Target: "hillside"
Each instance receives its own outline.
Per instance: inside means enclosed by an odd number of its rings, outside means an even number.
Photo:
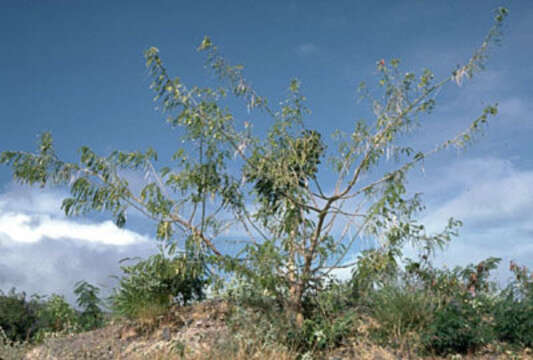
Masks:
[[[23,359],[28,360],[98,359],[103,360],[122,359],[126,360],[157,359],[274,359],[278,360],[301,359],[326,359],[330,360],[353,359],[373,359],[390,360],[394,359],[419,358],[407,349],[387,349],[374,344],[360,335],[367,331],[363,328],[358,329],[360,333],[336,348],[309,356],[294,353],[282,348],[256,346],[256,339],[244,339],[239,336],[239,331],[233,328],[231,318],[235,308],[225,301],[216,301],[212,300],[185,307],[174,308],[164,317],[150,321],[113,321],[103,328],[83,333],[52,337],[45,340],[43,344],[34,347],[27,351]],[[475,355],[450,355],[446,357],[427,356],[423,358],[432,359],[533,359],[533,352],[527,348],[517,351],[503,350],[497,346],[487,346]],[[8,354],[2,354],[2,360],[11,360]]]

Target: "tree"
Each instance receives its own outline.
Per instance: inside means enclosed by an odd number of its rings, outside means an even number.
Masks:
[[[84,330],[91,330],[101,326],[104,320],[103,312],[99,306],[103,304],[101,300],[98,296],[101,289],[85,281],[80,281],[75,284],[74,293],[77,297],[76,302],[81,311],[80,316],[80,323]]]
[[[290,94],[279,109],[275,109],[249,85],[242,75],[242,67],[229,64],[220,54],[216,46],[206,37],[198,48],[207,55],[207,64],[221,82],[219,89],[188,87],[177,78],[172,78],[161,60],[158,49],[152,47],[145,52],[146,64],[152,77],[155,99],[173,127],[181,128],[186,146],[177,150],[170,166],[157,166],[158,157],[155,150],[128,152],[115,151],[106,157],[98,155],[88,147],[82,147],[79,163],[63,162],[53,150],[51,134],[43,133],[37,153],[6,151],[0,155],[0,162],[11,166],[18,181],[30,184],[70,184],[71,197],[64,200],[62,207],[68,216],[106,210],[112,213],[118,226],[125,225],[127,209],[134,208],[157,222],[157,237],[171,244],[171,250],[204,255],[210,265],[236,272],[283,303],[300,325],[303,319],[303,300],[307,293],[319,290],[334,269],[347,265],[344,258],[354,242],[364,234],[380,240],[384,249],[398,249],[409,241],[431,249],[448,241],[460,223],[452,219],[442,233],[430,235],[416,219],[416,214],[423,208],[419,194],[410,197],[406,191],[406,174],[431,154],[450,147],[464,148],[497,110],[496,106],[488,106],[463,132],[425,152],[402,144],[401,140],[420,124],[435,106],[437,91],[453,81],[459,84],[485,67],[489,45],[500,39],[502,22],[508,10],[501,8],[497,10],[495,25],[467,63],[439,82],[432,72],[426,69],[419,75],[400,72],[398,59],[377,62],[380,97],[375,97],[363,83],[360,88],[361,96],[369,101],[375,115],[375,122],[358,121],[350,133],[335,132],[336,149],[328,154],[326,142],[318,131],[308,128],[304,121],[308,111],[297,80],[290,81]],[[260,111],[273,121],[265,136],[253,133],[253,124],[237,121],[223,102],[231,95],[242,100],[249,110]],[[221,246],[225,230],[239,229],[246,238],[238,254],[225,252]],[[139,193],[134,193],[123,174],[126,169],[146,172],[149,181]],[[390,158],[394,160],[395,168],[376,177],[364,176]],[[319,179],[324,170],[337,176],[334,189],[329,193]],[[322,164],[329,154],[329,167]],[[336,231],[339,222],[344,230]]]

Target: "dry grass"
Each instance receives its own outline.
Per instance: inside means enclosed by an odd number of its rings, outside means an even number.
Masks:
[[[171,357],[161,357],[160,360],[172,360],[176,359],[193,360],[225,360],[229,359],[242,360],[294,360],[298,358],[298,354],[287,350],[280,346],[264,347],[257,345],[250,345],[243,342],[239,343],[235,342],[235,339],[229,339],[228,343],[224,344],[220,344],[211,348],[204,352],[194,352],[186,353],[182,356],[178,355]]]
[[[24,342],[14,342],[8,339],[3,329],[0,326],[0,360],[20,360],[23,356],[29,349],[29,345]]]
[[[0,339],[0,359],[5,360],[18,360],[22,359],[24,355],[29,349],[29,345],[25,343],[14,343],[9,341],[5,341],[5,339]]]
[[[36,352],[34,348],[34,357],[26,358],[33,360],[52,359],[145,360],[270,360],[309,360],[350,359],[375,360],[420,359],[415,354],[415,349],[402,348],[390,349],[378,345],[371,340],[370,333],[378,324],[370,318],[362,320],[354,331],[353,335],[336,348],[311,354],[303,355],[269,338],[264,324],[260,324],[255,317],[248,318],[249,322],[241,322],[231,327],[226,326],[226,321],[231,313],[235,311],[227,302],[207,302],[197,305],[175,309],[156,322],[116,323],[95,331],[49,340]],[[495,345],[484,349],[474,356],[450,356],[446,359],[465,360],[533,359],[533,354],[530,349],[524,349],[519,352],[509,351]],[[24,347],[18,345],[2,348],[0,338],[0,360],[21,360]],[[436,360],[445,358],[433,357],[426,357]]]

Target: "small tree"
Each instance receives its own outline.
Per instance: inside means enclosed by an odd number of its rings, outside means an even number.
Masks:
[[[0,162],[11,165],[18,181],[30,184],[70,184],[71,197],[64,200],[63,208],[68,216],[103,210],[111,211],[120,227],[125,225],[127,208],[134,208],[157,222],[157,237],[170,243],[183,239],[176,248],[207,255],[211,265],[218,264],[226,270],[235,271],[282,302],[300,325],[303,320],[302,301],[309,291],[322,289],[324,279],[335,269],[346,265],[345,257],[354,242],[364,234],[380,241],[384,247],[399,248],[408,240],[432,248],[448,241],[458,223],[452,219],[442,233],[430,236],[414,217],[422,208],[420,195],[409,196],[406,191],[406,176],[409,170],[432,154],[452,146],[461,148],[470,143],[474,136],[497,110],[496,106],[489,106],[460,134],[426,151],[403,145],[401,140],[422,122],[435,106],[437,92],[447,84],[470,78],[485,65],[489,45],[500,38],[502,22],[508,10],[500,8],[497,12],[495,25],[467,63],[442,80],[436,81],[432,72],[426,69],[419,75],[400,72],[398,59],[377,62],[379,98],[361,84],[360,91],[363,98],[369,100],[375,116],[374,122],[358,121],[351,133],[334,132],[336,149],[328,155],[326,143],[319,132],[308,127],[304,120],[309,111],[297,80],[290,81],[290,95],[279,109],[275,109],[243,79],[242,66],[231,66],[220,54],[208,37],[204,39],[198,50],[207,53],[207,64],[220,80],[221,86],[216,89],[185,86],[178,78],[172,78],[164,66],[157,49],[152,47],[145,52],[146,64],[153,79],[152,87],[156,94],[155,100],[167,115],[170,124],[181,129],[186,146],[177,150],[170,166],[156,166],[157,153],[151,148],[144,152],[113,152],[107,156],[99,156],[87,147],[82,147],[79,164],[61,161],[54,151],[50,134],[42,135],[38,153],[7,151],[1,154]],[[267,134],[254,134],[253,123],[237,121],[223,102],[230,94],[244,101],[249,111],[257,109],[273,120]],[[225,252],[221,246],[225,231],[233,228],[246,237],[240,252]],[[135,193],[124,176],[124,169],[145,171],[149,180],[140,192]],[[378,176],[365,176],[389,158],[395,159],[395,168]],[[323,171],[337,174],[333,191],[328,191],[320,179]],[[329,168],[321,164],[329,156]]]
[[[104,320],[103,316],[103,312],[100,307],[102,302],[98,295],[100,291],[99,288],[85,281],[80,281],[75,284],[74,292],[77,298],[77,304],[81,310],[80,319],[80,324],[84,330],[91,330],[101,326]]]

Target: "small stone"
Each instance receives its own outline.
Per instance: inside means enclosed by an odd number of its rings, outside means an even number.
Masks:
[[[169,327],[164,327],[162,330],[162,336],[161,336],[164,341],[170,341],[171,337],[171,333]]]
[[[120,339],[127,341],[128,341],[136,337],[137,335],[137,331],[132,327],[121,330]]]

